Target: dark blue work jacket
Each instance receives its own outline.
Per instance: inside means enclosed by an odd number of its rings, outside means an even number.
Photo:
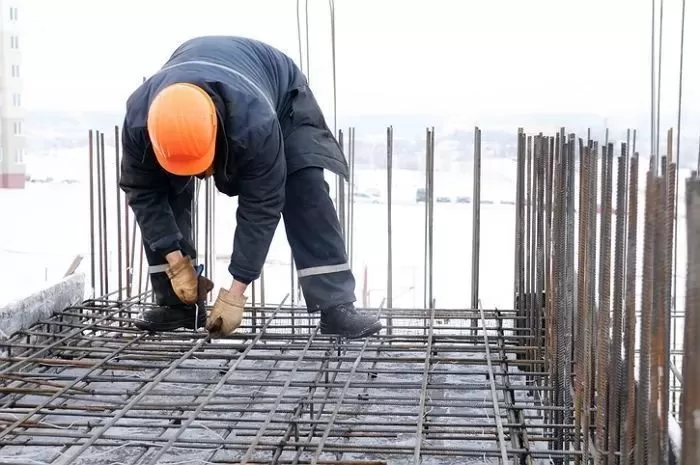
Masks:
[[[303,74],[290,58],[278,50],[261,42],[246,38],[222,36],[194,38],[181,45],[160,70],[135,90],[128,100],[122,135],[123,154],[120,185],[140,227],[145,243],[153,250],[170,250],[183,238],[175,220],[179,212],[172,212],[170,198],[180,195],[194,195],[194,178],[177,176],[167,173],[158,165],[148,137],[146,124],[149,105],[160,90],[173,83],[183,82],[197,84],[212,97],[217,110],[219,126],[216,149],[214,179],[218,190],[230,196],[239,196],[236,227],[230,269],[233,275],[247,281],[256,280],[260,273],[284,205],[286,176],[304,167],[321,167],[348,178],[348,168],[344,155],[330,130]]]

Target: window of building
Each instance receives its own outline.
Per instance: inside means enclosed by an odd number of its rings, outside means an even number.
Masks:
[[[18,8],[16,7],[10,7],[10,20],[14,21],[18,20]]]
[[[13,94],[13,106],[18,107],[22,106],[21,105],[21,94],[17,93]]]
[[[13,35],[11,36],[10,37],[10,47],[13,49],[19,49],[19,37],[14,35]]]
[[[20,148],[16,149],[15,159],[16,163],[23,163],[24,161],[24,150]]]
[[[21,135],[22,133],[22,125],[21,121],[18,121],[14,122],[14,134],[17,135]]]
[[[20,66],[15,64],[13,64],[11,68],[11,76],[15,78],[19,78],[20,76]]]

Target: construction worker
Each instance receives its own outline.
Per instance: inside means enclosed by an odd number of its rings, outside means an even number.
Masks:
[[[275,231],[282,216],[298,272],[299,281],[309,312],[320,312],[321,332],[351,338],[365,337],[382,330],[380,319],[355,310],[355,280],[347,260],[341,229],[324,177],[324,169],[348,178],[347,163],[301,71],[286,54],[262,42],[238,37],[214,36],[194,38],[182,44],[159,71],[139,86],[128,99],[122,136],[123,154],[120,185],[141,229],[153,289],[158,306],[145,311],[135,325],[154,332],[205,326],[214,337],[228,336],[242,323],[246,286],[259,277]],[[191,208],[194,192],[194,177],[204,178],[212,175],[218,191],[238,198],[237,223],[233,239],[233,251],[228,269],[233,279],[229,289],[221,289],[208,316],[197,309],[213,284],[193,266],[197,256],[192,237]]]

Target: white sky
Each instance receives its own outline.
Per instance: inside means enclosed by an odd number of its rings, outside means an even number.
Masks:
[[[336,0],[338,114],[441,114],[469,121],[490,113],[587,112],[609,115],[648,114],[650,95],[650,0]],[[295,0],[24,0],[21,11],[24,91],[23,103],[29,108],[80,110],[122,110],[127,96],[143,78],[156,70],[180,42],[197,35],[216,34],[244,35],[266,41],[299,60]],[[310,0],[311,84],[325,111],[332,111],[332,83],[328,0]],[[678,51],[681,0],[666,0],[664,32],[664,110],[676,118]],[[700,1],[687,0],[685,86],[685,108],[700,107]]]

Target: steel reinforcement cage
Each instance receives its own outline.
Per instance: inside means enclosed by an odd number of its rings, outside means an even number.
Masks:
[[[395,308],[393,292],[392,221],[393,128],[388,128],[386,165],[387,281],[383,303],[373,309],[386,324],[381,335],[356,342],[320,335],[317,317],[301,308],[293,262],[290,268],[290,292],[280,304],[269,305],[264,275],[251,287],[251,304],[241,329],[228,338],[212,341],[204,331],[151,334],[136,330],[129,322],[151,302],[138,230],[118,188],[120,150],[116,142],[113,173],[108,173],[104,133],[90,132],[90,198],[91,255],[89,277],[96,296],[0,342],[0,463],[24,464],[179,463],[369,464],[396,463],[586,463],[615,464],[700,463],[700,434],[693,417],[700,408],[699,322],[697,306],[700,254],[700,183],[695,172],[686,181],[685,222],[679,220],[678,171],[670,143],[665,157],[653,157],[642,170],[633,132],[619,146],[560,131],[551,137],[518,130],[516,164],[513,296],[512,309],[482,308],[479,292],[481,217],[481,130],[475,127],[472,214],[471,305],[461,309],[439,308],[434,291],[435,130],[426,130],[423,308]],[[195,234],[207,270],[216,260],[214,237],[215,199],[213,182],[201,181],[194,210]],[[351,129],[347,138],[350,184],[336,183],[336,203],[350,256],[355,248],[355,131]],[[678,274],[677,227],[685,224],[687,248],[685,308],[678,308],[675,279]]]

